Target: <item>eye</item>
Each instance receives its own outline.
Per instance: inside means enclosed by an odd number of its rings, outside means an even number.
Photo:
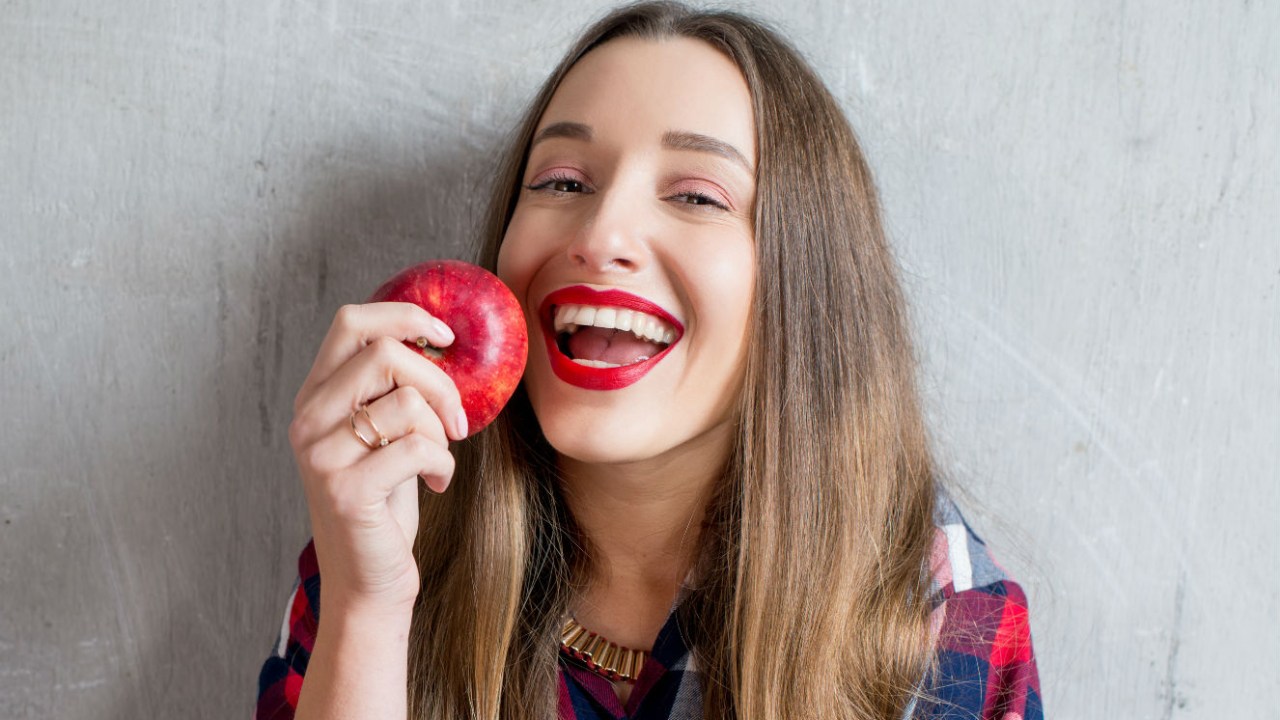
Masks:
[[[667,181],[664,197],[664,201],[675,203],[679,205],[689,206],[696,212],[732,211],[734,206],[727,192],[717,183],[705,178],[676,176]]]
[[[552,176],[525,186],[529,191],[545,191],[568,194],[589,192],[584,183],[571,177],[563,176]]]
[[[715,208],[721,210],[728,210],[728,206],[723,202],[712,196],[704,193],[690,191],[680,193],[670,196],[671,199],[681,204],[685,204],[700,207]]]
[[[558,192],[574,193],[583,191],[584,187],[581,183],[575,180],[553,180],[543,184]]]

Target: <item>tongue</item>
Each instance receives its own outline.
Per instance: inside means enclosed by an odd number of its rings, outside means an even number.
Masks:
[[[568,345],[572,357],[578,359],[601,361],[619,365],[633,364],[643,357],[652,357],[663,349],[662,345],[649,341],[641,340],[630,332],[594,327],[587,327],[579,330],[569,338]]]

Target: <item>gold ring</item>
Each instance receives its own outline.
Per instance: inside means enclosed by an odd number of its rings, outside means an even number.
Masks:
[[[389,444],[389,439],[384,435],[380,431],[372,419],[367,409],[367,405],[363,405],[350,415],[350,421],[351,427],[353,432],[362,443],[371,450],[375,450]],[[360,430],[356,422],[356,416],[363,414],[378,439],[377,442],[368,439]]]

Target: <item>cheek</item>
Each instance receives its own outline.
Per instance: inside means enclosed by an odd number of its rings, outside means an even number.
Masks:
[[[753,249],[748,242],[737,242],[732,250],[710,253],[703,257],[697,265],[701,270],[703,294],[700,305],[715,312],[715,318],[711,320],[725,341],[741,340],[747,330],[752,309],[756,270]]]
[[[750,345],[751,321],[754,308],[755,276],[756,270],[753,253],[749,251],[722,258],[716,266],[715,284],[710,286],[716,296],[705,299],[719,304],[712,305],[720,311],[710,320],[716,326],[711,338],[712,345],[718,348],[717,372],[721,381],[716,387],[718,398],[716,402],[717,413],[727,416],[735,405],[741,392]]]
[[[529,285],[536,268],[536,244],[528,240],[517,214],[509,225],[498,254],[496,272],[497,276],[516,294],[523,304],[527,304]]]
[[[519,249],[518,245],[512,241],[512,236],[509,229],[499,249],[496,268],[496,275],[515,292],[519,295],[515,281],[520,274]]]
[[[710,338],[712,346],[718,349],[714,372],[719,382],[706,385],[711,392],[715,417],[727,418],[731,416],[741,397],[748,358],[754,302],[756,270],[753,248],[748,247],[744,252],[721,254],[715,264],[714,283],[708,283],[709,295],[704,301],[715,302],[716,315],[708,320],[716,327]]]
[[[524,311],[529,339],[530,360],[526,367],[526,379],[532,373],[536,374],[535,366],[541,361],[545,364],[545,353],[539,352],[542,346],[541,323],[537,316],[534,282],[540,270],[546,263],[547,248],[536,241],[537,235],[528,232],[528,223],[517,211],[509,225],[499,249],[496,266],[496,274],[518,299]]]

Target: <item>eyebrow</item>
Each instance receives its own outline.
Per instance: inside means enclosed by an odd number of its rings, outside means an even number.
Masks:
[[[710,136],[690,132],[678,131],[669,131],[663,134],[662,144],[666,147],[677,150],[688,150],[713,154],[729,160],[739,165],[750,174],[754,173],[751,165],[742,152],[730,144]]]
[[[744,154],[731,144],[713,137],[697,133],[673,130],[665,132],[662,139],[662,145],[670,149],[709,153],[729,160],[739,165],[751,175],[754,171]],[[545,140],[556,138],[564,138],[590,142],[594,134],[590,127],[581,123],[564,121],[551,124],[539,131],[531,141],[530,148]]]
[[[588,141],[592,140],[592,132],[589,126],[578,122],[555,122],[537,133],[530,143],[530,148],[545,140],[553,138],[564,138]]]

